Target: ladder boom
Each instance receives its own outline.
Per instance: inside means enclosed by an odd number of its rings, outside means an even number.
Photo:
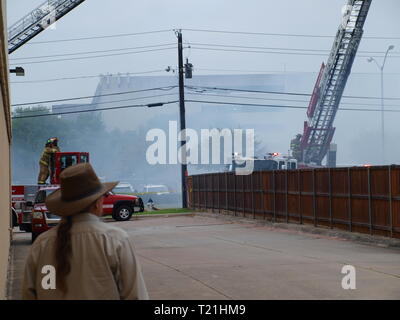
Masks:
[[[341,99],[362,37],[364,25],[369,9],[372,0],[349,0],[347,6],[345,6],[345,13],[341,24],[338,29],[332,49],[326,66],[322,65],[310,102],[309,108],[307,113],[308,119],[305,124],[301,142],[301,150],[304,163],[313,163],[320,165],[327,152],[335,130],[333,123],[340,104]]]
[[[12,25],[8,30],[8,49],[10,54],[40,33],[53,23],[61,18],[86,0],[46,0],[46,1]]]

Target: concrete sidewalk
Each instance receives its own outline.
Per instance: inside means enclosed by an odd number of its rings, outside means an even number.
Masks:
[[[135,244],[138,257],[142,267],[149,294],[152,299],[400,299],[400,250],[396,248],[386,248],[361,244],[336,236],[306,233],[298,230],[286,229],[231,219],[223,219],[210,215],[197,214],[184,216],[148,218],[123,222],[106,222],[125,229],[131,236]],[[11,284],[10,299],[18,299],[24,258],[30,245],[29,234],[18,234],[14,237],[13,280]],[[344,290],[340,285],[344,276],[341,272],[343,265],[353,265],[356,269],[356,290]]]
[[[31,234],[25,232],[17,231],[18,229],[14,227],[13,240],[11,246],[9,272],[9,280],[7,288],[7,299],[15,300],[16,299],[21,299],[21,291],[25,260],[29,251],[31,244]]]

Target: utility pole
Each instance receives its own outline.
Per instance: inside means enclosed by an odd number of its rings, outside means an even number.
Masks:
[[[182,35],[181,30],[177,30],[176,34],[178,38],[178,57],[179,79],[179,96],[180,118],[180,132],[185,132],[182,130],[186,130],[185,111],[184,81],[184,75],[183,54],[183,50]],[[181,181],[182,203],[182,207],[187,209],[187,199],[186,176],[187,172],[186,155],[186,133],[181,138]]]

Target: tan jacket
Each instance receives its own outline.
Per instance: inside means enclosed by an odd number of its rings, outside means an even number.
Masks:
[[[55,266],[54,251],[56,236],[58,227],[52,228],[38,237],[32,246],[26,262],[22,292],[22,299],[72,299],[81,300],[88,299],[92,300],[113,299],[148,299],[148,295],[140,267],[136,259],[133,245],[127,233],[123,230],[105,223],[98,216],[88,213],[73,215],[73,225],[71,231],[72,255],[71,260],[71,271],[66,279],[68,289],[65,295],[58,289],[43,289],[42,280],[49,272],[42,273],[42,268],[47,265]]]

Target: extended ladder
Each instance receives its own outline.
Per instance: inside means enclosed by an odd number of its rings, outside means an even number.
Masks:
[[[8,43],[9,55],[44,30],[53,23],[61,18],[86,0],[46,0],[45,2],[11,26],[8,30]]]
[[[369,9],[372,0],[349,0],[345,8],[345,12],[342,23],[339,28],[326,66],[323,64],[314,89],[307,112],[308,120],[304,124],[304,131],[302,136],[300,148],[301,148],[304,163],[312,163],[320,165],[327,152],[335,130],[333,124],[343,93],[349,75],[360,43],[363,32],[363,28]]]

